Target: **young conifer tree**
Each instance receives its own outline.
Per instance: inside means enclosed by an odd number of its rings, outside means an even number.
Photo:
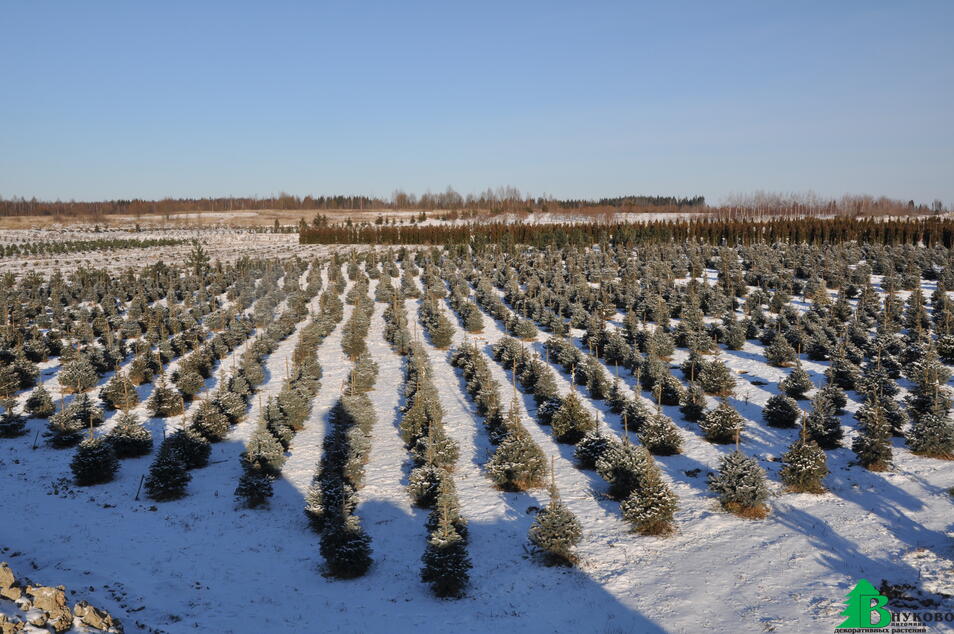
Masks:
[[[165,501],[177,499],[184,496],[191,477],[183,461],[176,452],[164,446],[159,451],[149,470],[145,483],[145,490],[148,497],[157,501]]]
[[[430,535],[422,561],[424,565],[421,571],[421,580],[429,584],[435,595],[442,598],[461,598],[469,582],[469,570],[473,567],[467,551],[466,540],[456,529],[452,520],[451,510],[438,508],[439,516],[437,528]]]
[[[718,494],[720,502],[724,509],[743,517],[762,519],[769,513],[766,504],[769,494],[765,473],[755,458],[748,456],[737,450],[721,458],[718,474],[709,475],[709,488]]]
[[[779,384],[779,388],[788,396],[794,399],[799,400],[805,399],[807,392],[815,388],[808,374],[802,367],[799,362],[792,372],[784,379]]]
[[[717,406],[705,414],[704,418],[698,423],[704,434],[707,441],[718,444],[727,444],[736,442],[744,427],[745,419],[723,399]]]
[[[769,426],[783,428],[790,428],[795,427],[802,412],[794,399],[783,394],[776,394],[769,398],[762,412],[763,418]]]
[[[370,536],[364,531],[357,516],[350,515],[336,516],[325,528],[321,537],[320,552],[326,563],[328,574],[333,577],[342,578],[354,578],[362,576],[368,571],[372,563],[372,552]]]
[[[822,483],[822,479],[828,474],[827,461],[827,456],[817,443],[807,437],[803,430],[802,437],[795,441],[782,457],[783,466],[780,472],[780,476],[787,489],[793,492],[822,493],[826,490]]]
[[[32,391],[25,404],[25,411],[30,417],[39,418],[47,418],[55,413],[55,404],[52,397],[47,389],[42,384]]]
[[[563,403],[553,416],[550,423],[558,442],[574,444],[580,441],[585,434],[596,429],[596,421],[584,407],[574,389],[563,399]]]
[[[650,476],[621,503],[622,517],[631,524],[636,532],[645,535],[666,535],[673,531],[674,516],[677,505],[677,497],[662,478],[657,468]]]
[[[860,464],[871,471],[883,471],[888,469],[892,463],[891,428],[884,411],[880,406],[874,406],[865,418],[859,434],[852,443],[852,448],[856,455]]]
[[[539,510],[529,530],[528,535],[530,542],[542,552],[547,563],[561,565],[571,565],[576,562],[575,548],[582,538],[582,525],[573,513],[561,500],[555,484],[555,477],[551,474],[550,500],[546,508]]]
[[[105,483],[111,481],[119,467],[118,461],[112,445],[108,438],[102,437],[95,438],[91,437],[84,440],[80,443],[70,465],[76,484],[83,486]]]
[[[27,419],[16,411],[16,407],[15,400],[11,399],[3,402],[3,411],[0,415],[0,437],[7,438],[12,438],[22,435],[25,431]]]
[[[117,423],[107,435],[118,458],[129,458],[142,456],[147,454],[152,450],[153,444],[152,434],[144,427],[135,414],[125,412],[118,415]]]

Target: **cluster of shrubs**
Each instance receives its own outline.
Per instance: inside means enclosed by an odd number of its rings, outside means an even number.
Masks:
[[[594,356],[585,354],[568,339],[563,337],[550,337],[545,343],[545,349],[549,360],[558,363],[570,377],[572,382],[577,385],[585,386],[593,400],[603,400],[609,397],[612,383],[602,364]]]
[[[493,358],[506,368],[513,371],[517,382],[532,395],[538,407],[537,414],[540,423],[551,426],[554,436],[558,442],[572,444],[576,443],[587,433],[595,430],[598,422],[585,408],[582,401],[574,390],[560,397],[553,371],[545,362],[529,352],[521,342],[509,337],[503,337],[491,347]]]
[[[697,326],[682,326],[675,340],[654,345],[649,337],[639,337],[646,331],[633,329],[633,347],[616,331],[609,331],[600,315],[587,320],[583,341],[594,354],[587,356],[564,338],[551,338],[547,343],[547,350],[568,373],[577,373],[577,380],[588,383],[592,398],[601,398],[607,380],[598,378],[601,367],[593,364],[595,354],[608,361],[630,367],[643,388],[653,392],[658,404],[678,405],[688,420],[698,421],[706,439],[716,443],[737,443],[745,421],[724,399],[712,409],[706,410],[705,393],[727,396],[734,388],[734,378],[723,362],[702,356],[713,346],[714,339],[704,332],[700,316],[697,312],[689,321]],[[763,473],[753,459],[736,452],[720,466],[720,476],[712,480],[711,486],[719,495],[724,507],[745,516],[762,517],[767,511],[764,502],[768,495]],[[623,414],[624,424],[631,422],[641,441],[653,453],[665,455],[680,451],[681,441],[673,421],[657,410],[654,416],[639,401],[626,398],[616,381],[609,389],[609,402],[614,412]],[[800,441],[784,456],[783,480],[798,490],[816,490],[820,480],[827,472],[824,453],[815,445]],[[795,426],[800,410],[791,398],[780,395],[771,399],[764,410],[766,421],[775,426]],[[671,353],[672,344],[677,343],[690,348],[690,355],[680,368],[690,384],[687,391],[670,373],[661,356]],[[585,451],[579,451],[582,463],[596,465]],[[523,295],[513,288],[508,295],[519,299]],[[632,515],[634,506],[630,503],[623,511]],[[749,498],[739,493],[750,489],[754,493]],[[595,377],[588,367],[599,368]],[[606,441],[592,439],[599,447]],[[779,366],[791,360],[787,356]],[[749,481],[759,485],[750,488]],[[655,333],[665,332],[660,327]]]
[[[12,398],[17,391],[35,386],[40,373],[38,365],[27,356],[21,347],[17,352],[6,349],[0,349],[0,399]]]
[[[62,393],[84,393],[97,385],[104,374],[117,368],[132,353],[133,359],[125,373],[119,373],[99,392],[106,409],[129,409],[139,401],[134,386],[151,381],[167,362],[198,348],[208,335],[199,322],[219,306],[218,294],[254,287],[254,280],[264,274],[260,267],[249,267],[245,270],[218,268],[215,276],[204,284],[179,270],[160,263],[138,270],[138,277],[132,268],[117,276],[104,270],[80,269],[68,279],[56,272],[47,280],[33,273],[21,278],[16,294],[28,301],[14,306],[8,317],[22,328],[16,338],[14,330],[4,330],[0,336],[0,398],[10,397],[14,391],[34,386],[39,374],[36,363],[59,356],[61,365],[58,376]],[[75,427],[88,427],[88,423],[68,414],[60,416],[50,431],[55,446],[72,446],[80,439]],[[48,418],[55,413],[52,397],[42,385],[27,397],[26,411],[31,417]],[[216,349],[224,348],[222,341],[211,342]],[[231,321],[235,314],[227,313],[221,319]],[[156,302],[168,298],[165,306]]]
[[[611,383],[605,370],[594,354],[588,355],[579,350],[571,341],[562,336],[550,337],[545,344],[548,359],[560,364],[574,383],[586,385],[591,398],[595,400],[608,399],[616,413],[623,413],[625,421],[632,424],[644,445],[655,455],[669,455],[681,452],[681,439],[674,422],[660,411],[650,412],[638,399],[627,399],[617,380]],[[564,405],[557,393],[555,382],[546,363],[528,354],[518,342],[504,337],[494,348],[495,358],[508,364],[517,361],[520,383],[533,394],[540,409],[541,420],[546,421]],[[683,393],[682,385],[670,373],[666,364],[657,359],[652,364],[646,359],[643,385],[655,392],[660,404],[678,404]],[[587,415],[578,415],[581,405],[575,393],[570,393],[564,414],[557,417],[557,423],[554,427],[558,440],[572,442],[592,424]],[[602,347],[594,340],[589,343],[594,352],[607,352],[610,348]],[[518,297],[518,290],[509,290],[509,297]],[[499,308],[505,314],[510,310],[504,305]],[[639,355],[629,359],[639,360]]]
[[[547,353],[576,381],[586,385],[592,399],[607,399],[613,411],[622,415],[625,427],[633,426],[643,446],[636,448],[613,437],[592,430],[578,443],[576,454],[581,466],[596,469],[610,485],[611,494],[618,498],[627,496],[620,505],[624,516],[640,533],[663,534],[672,531],[676,497],[662,479],[649,454],[667,455],[681,451],[681,439],[673,421],[661,413],[658,406],[681,404],[701,425],[707,438],[715,442],[730,442],[737,439],[742,427],[743,418],[724,401],[711,410],[705,411],[705,393],[730,394],[735,380],[722,362],[702,358],[701,353],[714,348],[714,342],[704,331],[700,314],[688,315],[673,341],[667,334],[655,341],[639,329],[631,342],[618,332],[605,329],[605,309],[597,303],[589,319],[581,313],[575,326],[586,326],[582,343],[592,351],[588,356],[563,337],[553,337],[546,344]],[[627,398],[616,379],[611,385],[597,356],[612,364],[631,368],[643,388],[652,391],[658,404],[655,415],[637,398]],[[700,381],[691,383],[688,392],[670,372],[662,357],[670,355],[674,342],[691,348],[691,361],[682,369],[693,377],[698,364]],[[504,339],[495,346],[495,356],[501,361],[527,367],[527,374],[535,374],[530,357],[515,341]],[[530,302],[511,277],[505,288],[505,296],[531,314],[546,314]],[[575,421],[588,415],[571,402],[568,407]],[[744,508],[726,501],[725,505],[733,510]],[[565,409],[571,393],[559,407]],[[563,419],[555,413],[557,424]],[[550,408],[540,407],[546,414]]]
[[[104,413],[85,392],[97,383],[99,374],[105,371],[107,363],[101,356],[89,351],[101,350],[94,346],[73,355],[61,355],[61,360],[69,359],[61,370],[61,379],[79,395],[67,406],[57,413],[50,393],[40,385],[26,401],[28,412],[33,416],[50,418],[46,436],[53,447],[78,446],[71,465],[75,481],[83,486],[111,481],[119,467],[118,459],[142,456],[151,452],[153,444],[152,436],[135,414],[129,412],[139,401],[136,386],[158,374],[160,378],[147,404],[150,414],[159,417],[175,416],[183,412],[183,394],[167,386],[162,365],[189,351],[194,351],[183,360],[184,367],[210,377],[214,363],[243,341],[252,330],[233,314],[228,320],[228,329],[215,335],[210,342],[200,343],[205,337],[205,330],[194,324],[185,329],[188,323],[180,320],[167,322],[181,330],[178,335],[160,341],[157,351],[150,351],[148,338],[144,337],[133,346],[140,351],[127,372],[117,370],[113,377],[101,388],[99,396],[107,410],[122,410],[109,434],[97,437],[92,430],[104,422]],[[192,437],[178,432],[165,440],[164,445],[179,447],[189,444],[189,464],[201,464],[204,451],[201,447],[195,448]],[[100,336],[108,344],[111,340],[111,331],[105,330]],[[90,437],[81,440],[87,428]]]
[[[714,348],[714,340],[706,334],[700,314],[689,314],[672,339],[653,340],[644,336],[635,336],[631,344],[620,332],[607,330],[601,306],[596,305],[597,313],[588,319],[580,319],[586,328],[582,341],[592,351],[588,356],[563,337],[553,337],[545,343],[547,352],[574,380],[587,385],[592,399],[606,399],[615,413],[621,414],[627,431],[632,426],[642,444],[638,451],[667,456],[681,451],[681,438],[674,422],[660,411],[659,405],[679,405],[688,418],[698,421],[707,440],[720,443],[737,442],[745,420],[724,400],[707,412],[705,396],[707,392],[724,396],[731,394],[735,380],[723,362],[703,358],[702,353]],[[603,449],[613,446],[629,447],[628,441],[592,431],[578,444],[576,454],[581,466],[595,468],[610,485],[611,494],[618,497],[624,494],[630,497],[622,501],[621,508],[624,516],[639,533],[664,534],[672,531],[676,497],[662,479],[655,464],[649,458],[651,476],[644,475],[642,466],[646,461],[635,458],[631,449],[609,452],[608,456],[602,456]],[[765,496],[756,495],[757,501],[729,499],[737,481],[730,467],[724,464],[729,484],[719,485],[723,480],[714,479],[711,487],[719,492],[725,508],[745,515],[762,516],[767,492],[763,474],[755,461],[755,479],[761,474]],[[638,383],[654,395],[657,407],[655,414],[637,398],[627,398],[617,378],[611,385],[597,356],[609,362],[629,367],[637,377]],[[687,391],[670,372],[662,357],[671,354],[675,342],[690,348],[690,356],[681,368],[691,384]],[[499,346],[509,348],[508,357],[520,359],[528,356],[525,351],[518,353],[518,342],[502,340]],[[523,293],[511,282],[506,295],[519,301],[523,299]],[[744,466],[752,466],[753,460],[736,451]],[[600,456],[604,458],[601,467],[597,467]],[[633,332],[645,336],[642,329]],[[742,482],[740,490],[747,490]]]
[[[555,397],[555,380],[549,375],[552,371],[544,362],[531,356],[517,340],[503,337],[493,348],[495,358],[504,364],[515,366],[518,379],[538,402],[538,420],[550,425],[557,441],[576,445],[575,455],[581,468],[594,468],[609,485],[610,496],[620,501],[624,518],[632,524],[635,530],[645,534],[666,534],[672,530],[676,498],[664,480],[646,445],[635,445],[598,431],[596,421],[573,390],[564,397]],[[639,433],[646,427],[652,428],[654,416],[635,398],[618,403],[631,418]],[[662,453],[673,453],[680,447],[677,432],[673,441],[656,441],[647,433],[647,439],[658,443],[659,448],[669,445]],[[549,419],[544,421],[541,412],[548,412]]]
[[[871,245],[860,248],[837,246],[837,256],[824,257],[821,269],[810,263],[818,258],[818,248],[786,246],[773,250],[762,245],[733,249],[689,247],[684,254],[656,245],[635,257],[628,252],[555,253],[505,261],[478,261],[476,267],[492,277],[518,312],[539,318],[552,312],[565,316],[573,327],[585,327],[584,344],[608,362],[629,365],[663,405],[679,403],[687,419],[700,421],[710,441],[728,442],[741,419],[725,402],[706,413],[704,393],[726,396],[732,392],[734,379],[723,363],[702,357],[721,341],[730,349],[740,349],[747,339],[760,339],[767,363],[779,367],[796,366],[763,409],[763,418],[772,426],[794,427],[803,416],[794,399],[801,399],[815,387],[798,362],[799,351],[816,361],[831,361],[826,373],[829,384],[818,391],[803,424],[805,433],[790,450],[796,456],[810,455],[812,460],[794,460],[803,467],[786,469],[786,485],[796,490],[821,489],[818,474],[827,473],[822,449],[840,446],[844,434],[839,421],[844,412],[839,390],[856,390],[865,401],[858,415],[860,433],[852,446],[862,467],[884,470],[891,462],[890,435],[905,435],[912,452],[939,457],[954,456],[954,427],[949,416],[950,393],[934,371],[919,374],[924,361],[937,369],[936,359],[954,360],[954,311],[945,289],[954,287],[954,271],[942,252]],[[681,396],[659,360],[671,353],[673,344],[690,349],[690,358],[682,367],[691,383]],[[689,272],[698,277],[706,267],[720,270],[718,284],[706,284],[694,279],[683,285],[673,281]],[[899,391],[895,381],[902,373],[915,384],[903,410],[892,397]],[[604,317],[618,310],[627,311],[621,332],[605,328]],[[938,279],[938,289],[931,298],[934,314],[918,285],[921,279]],[[884,275],[881,287],[888,293],[883,302],[869,279],[872,273]],[[798,312],[790,301],[798,293],[809,303],[808,313]],[[914,290],[905,303],[895,295],[901,287]],[[742,320],[731,310],[740,307],[740,298],[746,298]],[[671,254],[672,267],[664,265],[663,253]],[[792,473],[810,474],[810,484]],[[673,331],[669,321],[674,316],[681,320]],[[703,319],[722,315],[722,322]],[[839,289],[832,301],[828,289]]]
[[[129,412],[139,401],[136,385],[129,377],[130,371],[117,370],[113,377],[100,389],[99,396],[106,410],[123,410],[112,430],[102,438],[94,438],[92,434],[77,450],[74,471],[77,481],[91,484],[110,480],[115,472],[115,461],[104,460],[103,474],[98,478],[87,475],[95,469],[95,460],[113,445],[119,457],[131,457],[143,455],[151,450],[152,440],[135,415]],[[50,417],[46,436],[53,447],[67,447],[76,445],[82,437],[84,430],[100,426],[104,419],[103,411],[93,403],[87,394],[81,393],[67,406],[55,414],[51,410],[52,400],[47,391],[41,387],[33,392],[27,402],[28,409],[36,415],[44,414]],[[162,363],[174,360],[181,350],[197,350],[191,356],[216,356],[220,350],[223,357],[233,346],[238,345],[245,336],[241,331],[233,331],[219,340],[219,345],[213,348],[210,344],[176,347],[168,358],[159,354],[149,355],[154,361],[155,372],[159,373],[159,379],[146,405],[150,415],[163,418],[182,414],[184,407],[182,395],[167,384]],[[86,475],[80,475],[78,471],[83,471]]]
[[[574,454],[581,467],[593,469],[609,484],[609,496],[620,501],[623,518],[640,534],[666,535],[673,530],[677,498],[663,479],[659,469],[646,447],[629,443],[626,439],[620,440],[616,437],[595,431],[587,434],[576,446]]]

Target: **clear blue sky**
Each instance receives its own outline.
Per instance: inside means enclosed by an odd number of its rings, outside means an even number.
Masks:
[[[0,0],[0,195],[87,200],[121,197],[334,193],[442,190],[450,184],[463,193],[508,184],[533,193],[582,198],[626,193],[704,195],[715,202],[731,192],[813,190],[821,194],[864,193],[954,204],[954,1],[879,0],[666,2],[283,2]]]

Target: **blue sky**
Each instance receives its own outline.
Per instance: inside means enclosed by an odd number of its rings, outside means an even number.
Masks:
[[[784,2],[768,0],[647,3],[627,2],[144,2],[0,0],[0,195],[86,200],[137,197],[334,193],[442,190],[449,185],[464,193],[509,184],[534,194],[587,198],[627,193],[705,195],[713,202],[733,192],[813,190],[821,194],[863,193],[954,204],[954,2],[853,0]]]

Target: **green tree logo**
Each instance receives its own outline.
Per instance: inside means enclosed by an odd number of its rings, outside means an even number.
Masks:
[[[848,617],[835,629],[844,629],[883,628],[888,626],[891,622],[891,613],[883,607],[889,602],[887,597],[879,593],[877,589],[866,579],[860,579],[852,590],[847,594],[846,607],[841,616]],[[872,622],[873,613],[877,613],[877,622]]]

